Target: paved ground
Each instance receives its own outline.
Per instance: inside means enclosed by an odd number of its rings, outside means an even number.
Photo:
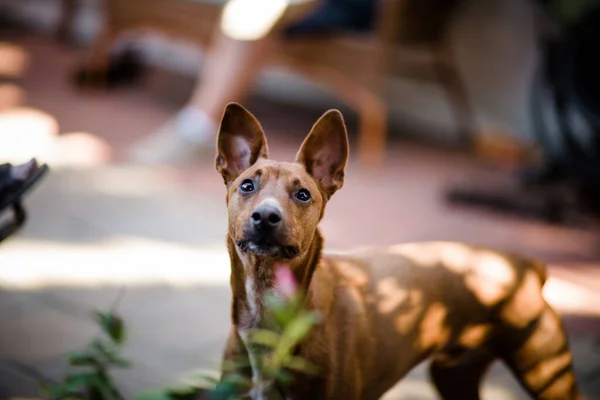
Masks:
[[[57,379],[65,369],[61,357],[67,351],[83,345],[99,333],[89,319],[90,310],[110,308],[115,302],[131,327],[126,352],[135,362],[136,367],[117,376],[127,395],[173,382],[181,373],[199,367],[216,366],[228,327],[229,290],[227,257],[224,244],[226,218],[222,182],[208,158],[193,168],[179,170],[139,168],[118,163],[123,151],[136,138],[160,124],[183,100],[189,83],[157,73],[143,87],[105,94],[77,92],[66,78],[79,54],[43,39],[21,38],[10,41],[12,51],[29,57],[29,66],[12,84],[0,86],[0,158],[30,155],[32,149],[52,162],[53,174],[27,199],[32,218],[19,236],[1,245],[0,262],[0,398],[35,395],[35,376]],[[590,375],[600,364],[600,349],[594,344],[600,330],[600,278],[594,258],[599,240],[593,233],[556,228],[481,213],[450,208],[441,201],[440,192],[453,178],[469,176],[471,163],[461,156],[399,142],[391,144],[386,169],[374,174],[351,164],[345,188],[332,199],[322,225],[329,248],[341,249],[416,240],[445,239],[473,241],[540,257],[551,263],[547,297],[563,312],[571,337],[577,373],[589,399],[600,398],[600,374]],[[255,97],[247,103],[265,124],[275,157],[291,157],[317,114],[310,110],[296,110]],[[505,369],[495,366],[486,384],[484,399],[526,399]],[[421,366],[388,395],[389,399],[430,399],[435,398]]]

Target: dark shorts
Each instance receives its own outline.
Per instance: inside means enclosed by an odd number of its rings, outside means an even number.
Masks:
[[[372,30],[374,23],[376,0],[324,0],[314,11],[302,20],[294,23],[285,30],[287,36],[296,36],[317,35],[342,31],[367,32]]]

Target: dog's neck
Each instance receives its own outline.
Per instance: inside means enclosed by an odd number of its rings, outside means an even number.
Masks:
[[[274,259],[243,252],[236,245],[229,236],[228,246],[231,262],[231,287],[233,295],[232,314],[232,319],[235,325],[241,328],[252,328],[260,326],[265,312],[264,303],[264,296],[267,291],[274,288],[274,274],[275,264],[280,261]],[[299,289],[303,294],[308,291],[314,271],[320,261],[323,241],[320,232],[316,230],[311,244],[307,250],[292,260],[285,261],[290,267],[299,285]]]

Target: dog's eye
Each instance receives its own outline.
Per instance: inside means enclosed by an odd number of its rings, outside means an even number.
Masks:
[[[243,181],[239,187],[239,190],[244,193],[251,193],[255,190],[255,186],[253,181],[251,179],[247,179]]]
[[[305,203],[311,200],[311,196],[309,191],[305,189],[301,189],[297,191],[295,195],[296,199],[300,201]]]

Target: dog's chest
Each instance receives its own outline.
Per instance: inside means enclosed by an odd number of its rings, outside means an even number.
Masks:
[[[253,276],[247,276],[245,283],[245,296],[244,307],[240,310],[238,332],[245,342],[250,331],[259,327],[261,324],[265,310],[264,303],[264,291],[259,282],[257,282]]]
[[[253,388],[249,394],[252,400],[262,400],[267,398],[265,392],[261,372],[259,367],[260,353],[251,342],[250,338],[251,328],[238,328],[238,333],[246,349],[248,356],[248,358],[252,372],[252,376]]]
[[[245,296],[243,299],[242,305],[238,310],[238,330],[246,332],[260,326],[264,312],[264,306],[263,291],[257,288],[256,281],[250,277],[246,279],[244,286],[245,288]],[[239,335],[243,335],[241,331]]]
[[[252,344],[250,336],[253,329],[260,328],[264,319],[263,317],[265,312],[264,299],[265,290],[260,281],[256,281],[254,277],[247,276],[244,286],[246,294],[244,304],[240,311],[239,320],[237,331],[242,341],[247,352],[252,372],[252,379],[254,384],[254,388],[250,394],[251,399],[256,400],[266,399],[269,388],[269,383],[263,382],[263,378],[259,366],[260,364],[261,350]]]
[[[247,310],[246,308],[247,317],[250,321],[254,321],[258,322],[259,318],[259,314],[262,310],[262,300],[257,292],[255,280],[253,277],[248,277],[245,282],[246,300]]]

